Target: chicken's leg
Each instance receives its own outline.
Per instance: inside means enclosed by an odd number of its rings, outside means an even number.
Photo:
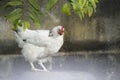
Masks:
[[[38,61],[38,63],[43,69],[43,71],[45,71],[49,72],[46,67],[45,67],[41,61]]]
[[[34,62],[30,62],[31,68],[33,71],[44,71],[36,68],[35,68],[34,64],[32,63]]]

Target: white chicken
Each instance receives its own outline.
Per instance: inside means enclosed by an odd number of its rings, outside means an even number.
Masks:
[[[61,47],[63,44],[64,28],[63,26],[57,26],[55,27],[51,30],[28,30],[28,29],[25,31],[24,32],[22,27],[18,27],[18,30],[16,32],[16,37],[20,48],[21,46],[22,50],[23,51],[21,51],[25,59],[30,63],[32,70],[37,71],[48,71],[46,67],[43,65],[43,61],[45,61],[48,57],[53,55],[58,52]],[[41,67],[42,65],[43,70],[42,70],[35,68],[35,65],[34,67],[33,62],[35,62],[36,60]]]

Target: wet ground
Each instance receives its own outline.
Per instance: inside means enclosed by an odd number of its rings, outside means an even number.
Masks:
[[[80,55],[75,55],[59,56],[55,56],[52,58],[52,62],[49,62],[45,63],[45,65],[49,70],[51,72],[35,72],[31,71],[31,69],[29,63],[26,61],[25,61],[23,57],[18,55],[9,55],[11,56],[5,55],[3,56],[2,54],[0,57],[0,80],[120,80],[120,55],[118,54],[98,54],[84,55],[78,54]],[[37,65],[36,65],[37,67],[39,66]]]

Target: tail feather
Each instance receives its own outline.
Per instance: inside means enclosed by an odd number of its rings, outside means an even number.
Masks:
[[[11,29],[17,33],[19,31],[16,29]]]

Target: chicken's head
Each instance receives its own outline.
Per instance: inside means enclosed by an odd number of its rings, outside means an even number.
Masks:
[[[50,29],[50,33],[49,36],[51,36],[55,37],[64,35],[64,27],[62,26],[58,26],[54,27],[51,31]]]

